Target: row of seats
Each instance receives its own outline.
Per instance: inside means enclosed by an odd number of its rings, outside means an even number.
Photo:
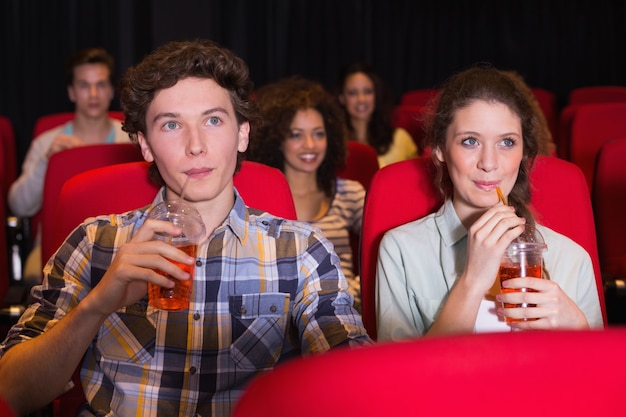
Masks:
[[[296,414],[300,417],[335,416],[432,416],[447,417],[501,414],[511,417],[525,417],[529,415],[581,417],[597,416],[610,417],[624,416],[623,394],[626,389],[626,356],[611,352],[621,352],[626,344],[626,327],[601,331],[517,332],[423,338],[402,342],[381,344],[355,349],[339,349],[324,354],[291,361],[252,381],[235,408],[233,417],[287,417]],[[306,386],[294,382],[306,380]]]

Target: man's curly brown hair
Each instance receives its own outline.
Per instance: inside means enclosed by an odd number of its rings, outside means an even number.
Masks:
[[[191,77],[211,79],[229,92],[238,124],[249,121],[252,131],[259,120],[255,105],[248,100],[254,84],[249,77],[248,67],[243,60],[230,51],[209,40],[190,41],[170,42],[159,48],[145,58],[137,65],[128,69],[120,83],[120,102],[125,115],[123,130],[127,132],[134,143],[138,143],[138,132],[146,133],[146,113],[157,92],[171,87],[183,79]],[[162,185],[163,181],[155,165],[151,165],[151,177]],[[236,171],[240,168],[243,155],[239,152]]]

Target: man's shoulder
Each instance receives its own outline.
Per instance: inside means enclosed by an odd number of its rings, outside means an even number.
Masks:
[[[318,229],[306,222],[282,218],[274,215],[268,212],[248,207],[249,219],[250,224],[256,227],[258,227],[273,235],[277,235],[283,233],[289,233],[308,237]]]

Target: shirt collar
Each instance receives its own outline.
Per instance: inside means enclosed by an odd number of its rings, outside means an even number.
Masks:
[[[234,205],[222,224],[216,228],[212,234],[212,236],[221,232],[224,228],[228,227],[237,238],[241,244],[244,244],[248,235],[249,227],[249,213],[244,201],[236,188],[233,188],[235,196],[235,200]],[[152,207],[165,199],[165,187],[163,186],[156,196],[152,203]]]
[[[455,210],[451,199],[447,199],[440,209],[438,211],[435,217],[435,221],[439,230],[445,245],[450,246],[454,245],[462,239],[467,236],[467,230],[460,220]]]

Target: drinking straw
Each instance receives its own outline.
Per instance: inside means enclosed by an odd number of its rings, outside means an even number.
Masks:
[[[496,191],[499,199],[504,205],[507,205],[507,203],[506,199],[503,194],[500,188],[498,187],[496,187]]]
[[[182,200],[184,201],[185,192],[186,188],[187,185],[189,180],[189,176],[187,176],[182,186],[180,196],[180,200]]]

